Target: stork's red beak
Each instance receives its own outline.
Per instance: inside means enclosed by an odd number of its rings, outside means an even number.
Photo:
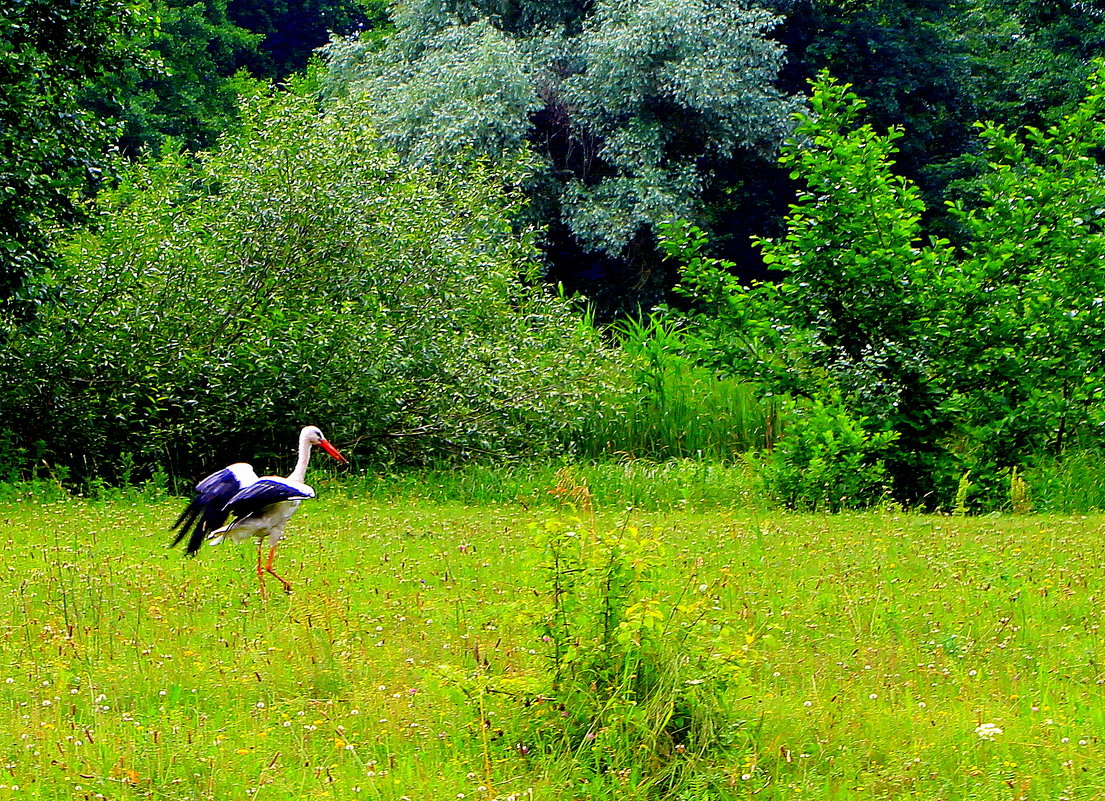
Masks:
[[[342,455],[339,451],[326,440],[322,439],[318,444],[324,450],[335,459],[342,463],[348,463],[348,459]]]

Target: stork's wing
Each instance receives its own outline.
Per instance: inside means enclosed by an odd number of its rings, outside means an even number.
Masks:
[[[177,545],[192,528],[186,551],[190,556],[196,553],[209,533],[221,527],[229,516],[228,503],[242,491],[258,481],[256,474],[248,464],[238,463],[210,475],[196,485],[194,497],[171,528],[181,528],[171,546]]]
[[[285,501],[315,498],[315,492],[307,485],[275,477],[263,477],[237,493],[226,503],[225,511],[234,515],[236,520],[257,515],[273,504]]]

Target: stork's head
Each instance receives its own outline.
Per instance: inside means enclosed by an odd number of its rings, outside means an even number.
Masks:
[[[301,433],[301,440],[305,440],[313,446],[320,447],[339,462],[346,463],[349,461],[335,448],[329,442],[318,427],[314,426],[306,426]]]

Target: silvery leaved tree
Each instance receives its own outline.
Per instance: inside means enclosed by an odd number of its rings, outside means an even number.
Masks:
[[[654,298],[664,282],[662,261],[653,243],[657,225],[667,217],[701,215],[706,192],[740,180],[739,165],[746,160],[770,158],[788,130],[795,104],[774,87],[783,58],[782,48],[768,37],[778,19],[756,5],[709,0],[603,0],[592,4],[427,2],[400,2],[395,9],[396,31],[382,50],[354,39],[334,40],[326,50],[333,90],[366,97],[384,138],[411,164],[446,163],[476,155],[499,159],[528,150],[534,158],[534,173],[526,183],[531,217],[547,230],[546,247],[557,275],[557,254],[580,256],[620,264],[639,288],[638,299]]]

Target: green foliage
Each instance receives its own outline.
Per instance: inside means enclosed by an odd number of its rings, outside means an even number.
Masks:
[[[846,509],[863,508],[887,493],[889,486],[883,458],[898,435],[891,430],[869,435],[863,428],[864,420],[851,420],[840,401],[830,406],[818,399],[804,403],[791,403],[786,414],[786,426],[776,446],[761,455],[766,486],[787,508],[813,512],[839,512]]]
[[[284,79],[305,69],[315,49],[325,44],[332,34],[346,35],[356,31],[363,31],[366,38],[378,37],[388,29],[387,0],[216,0],[225,6],[226,18],[236,26],[262,38],[259,46],[247,53],[239,65],[248,69],[251,75],[261,79]]]
[[[1096,156],[1105,138],[1105,68],[1099,68],[1084,102],[1060,122],[1044,130],[1027,128],[1022,136],[992,124],[980,126],[990,170],[985,174],[977,206],[955,205],[952,210],[969,235],[955,269],[943,275],[939,332],[944,378],[951,390],[946,403],[965,423],[967,456],[978,470],[1003,475],[1031,454],[1060,454],[1070,443],[1098,443],[1105,426],[1101,411],[1105,393],[1105,368],[1100,357],[1105,347],[1105,276],[1099,268],[1105,253],[1101,216],[1105,203],[1105,182]],[[963,326],[969,324],[971,336],[962,336]],[[989,491],[996,491],[996,480],[989,481]]]
[[[100,116],[118,119],[123,127],[116,142],[123,153],[134,158],[147,149],[157,153],[170,138],[193,150],[212,147],[220,135],[238,124],[238,95],[249,93],[248,80],[285,80],[309,68],[309,57],[314,49],[324,44],[331,32],[344,33],[365,29],[365,37],[378,36],[387,23],[381,3],[352,0],[285,0],[252,4],[249,0],[150,0],[149,18],[155,22],[134,41],[150,62],[139,68],[123,69],[104,74],[82,93],[82,104]]]
[[[742,741],[742,721],[735,717],[729,693],[745,681],[743,641],[726,625],[710,619],[717,603],[711,587],[689,576],[686,586],[672,588],[661,579],[666,558],[661,541],[624,522],[616,530],[600,535],[581,521],[551,520],[533,531],[545,552],[541,568],[547,576],[536,623],[548,663],[547,683],[536,692],[522,743],[569,762],[572,770],[596,797],[616,789],[620,797],[676,798],[693,787],[701,798],[718,797],[726,780],[717,762]]]
[[[50,265],[49,233],[56,225],[77,218],[78,199],[96,185],[102,174],[104,150],[115,132],[113,121],[99,118],[79,105],[80,92],[100,75],[124,68],[137,59],[133,38],[143,25],[144,5],[120,0],[99,0],[62,4],[47,0],[22,0],[6,4],[0,19],[0,303],[16,300],[20,314],[28,314],[46,296],[36,280]]]
[[[929,307],[938,269],[945,259],[946,244],[940,240],[920,248],[923,203],[916,185],[894,174],[891,167],[898,130],[880,134],[858,118],[866,104],[846,87],[823,78],[811,100],[811,114],[804,117],[781,159],[805,185],[787,218],[787,236],[759,242],[766,262],[788,271],[779,289],[763,295],[772,324],[771,337],[759,340],[778,354],[781,335],[797,344],[775,358],[773,385],[779,389],[826,399],[837,395],[852,418],[861,420],[874,435],[889,433],[899,444],[884,456],[900,497],[914,504],[933,491],[934,474],[940,470],[939,440],[948,421],[935,409],[941,390],[931,362]]]
[[[99,228],[77,233],[64,244],[65,267],[54,276],[59,299],[29,332],[8,331],[3,350],[2,417],[17,437],[45,439],[47,461],[69,465],[79,474],[119,474],[121,443],[148,469],[157,463],[187,475],[232,456],[285,453],[293,430],[310,419],[367,458],[408,461],[451,455],[522,453],[551,448],[574,423],[587,387],[600,387],[613,363],[569,302],[519,281],[532,271],[530,238],[514,233],[507,218],[519,200],[501,187],[515,177],[475,164],[441,172],[411,168],[380,148],[360,104],[341,104],[322,116],[311,91],[259,92],[242,106],[243,129],[214,152],[194,159],[176,151],[135,167],[94,206]]]
[[[1046,457],[1039,459],[1025,471],[1024,480],[1033,510],[1040,512],[1063,513],[1082,513],[1105,510],[1105,454],[1099,449],[1071,449],[1059,457]]]
[[[369,75],[357,87],[369,100],[384,141],[398,150],[412,163],[422,165],[467,159],[473,154],[494,159],[510,158],[523,151],[530,115],[541,107],[520,44],[484,20],[467,26],[454,25],[442,28],[416,43],[407,41],[411,35],[396,34],[383,52],[362,52],[363,44],[337,40],[327,49],[333,70],[343,60],[365,55],[371,64],[391,58],[389,66]],[[418,48],[418,57],[407,60],[395,52],[404,46]]]
[[[106,75],[85,93],[85,103],[100,113],[119,119],[123,127],[118,140],[119,150],[135,158],[144,149],[158,151],[168,137],[177,140],[187,148],[194,149],[212,146],[220,134],[236,124],[238,88],[233,77],[245,55],[258,47],[261,37],[231,23],[226,16],[226,0],[193,3],[186,0],[155,0],[154,10],[158,23],[139,40],[139,44],[156,65],[152,68],[126,70]]]
[[[688,352],[720,373],[763,378],[767,387],[793,373],[794,360],[785,353],[783,332],[773,326],[769,315],[763,313],[764,307],[770,305],[775,284],[756,284],[754,289],[738,279],[733,262],[707,256],[702,252],[709,238],[703,230],[684,221],[663,223],[659,244],[669,257],[681,264],[682,281],[674,289],[691,302],[687,310],[664,306],[661,310],[666,317],[674,316],[677,323],[685,320],[692,336],[683,340],[689,345]]]
[[[1029,125],[1038,127],[1076,108],[1084,92],[1084,75],[1087,64],[1101,55],[1105,39],[1105,21],[1100,2],[1069,2],[1065,0],[966,0],[962,12],[950,22],[972,57],[972,80],[976,105],[980,118],[999,122],[1013,129]]]
[[[505,8],[499,5],[438,2],[400,2],[395,9],[396,31],[382,50],[360,40],[335,39],[325,52],[335,93],[365,93],[374,109],[383,138],[412,163],[447,162],[474,152],[495,159],[508,158],[529,147],[538,159],[526,189],[533,202],[529,214],[555,237],[566,233],[574,249],[632,263],[635,270],[660,270],[651,239],[659,222],[674,212],[687,216],[700,208],[704,190],[715,185],[714,171],[738,155],[750,158],[770,156],[788,128],[788,115],[796,106],[773,87],[783,59],[780,46],[767,38],[777,19],[761,9],[711,0],[627,2],[615,0],[553,8],[544,2],[528,2]]]
[[[586,249],[620,255],[641,232],[652,232],[663,219],[695,210],[709,177],[698,164],[702,159],[727,157],[740,150],[770,154],[787,131],[787,116],[794,107],[773,88],[781,62],[781,51],[766,37],[777,20],[761,9],[701,0],[651,0],[643,3],[599,2],[574,41],[565,44],[579,67],[561,80],[556,106],[572,110],[569,124],[580,129],[580,145],[593,147],[597,156],[583,165],[567,183],[562,194],[562,219]]]
[[[954,249],[946,240],[921,241],[920,219],[924,208],[916,188],[890,170],[896,131],[880,134],[857,120],[864,103],[844,86],[822,79],[783,159],[806,184],[789,216],[787,236],[760,243],[767,261],[789,271],[780,286],[744,287],[729,274],[729,264],[700,256],[701,233],[685,225],[670,228],[666,246],[686,261],[684,293],[696,304],[688,316],[714,365],[738,375],[757,378],[767,389],[840,402],[845,413],[877,438],[897,498],[903,502],[951,505],[958,481],[957,506],[983,510],[1008,504],[1012,471],[1042,453],[1060,453],[1072,443],[1099,443],[1105,370],[1101,361],[1105,286],[1099,264],[1104,252],[1099,210],[1105,207],[1105,186],[1095,155],[1105,133],[1105,68],[1099,68],[1080,107],[1048,130],[1027,129],[1022,137],[995,125],[982,125],[986,165],[977,204],[950,208],[968,237]]]
[[[782,40],[788,43],[789,71],[792,80],[809,80],[823,71],[850,85],[867,104],[865,118],[877,130],[901,129],[897,139],[899,171],[917,181],[929,198],[943,195],[953,161],[971,148],[971,127],[979,100],[978,74],[988,68],[993,54],[980,47],[975,53],[961,26],[970,25],[975,3],[965,0],[783,0],[780,4],[787,16]],[[1009,72],[998,78],[1009,86]]]
[[[640,458],[693,458],[731,461],[750,450],[770,445],[778,424],[774,404],[759,400],[754,385],[730,376],[720,376],[695,361],[677,328],[656,316],[643,321],[628,320],[613,327],[628,367],[629,391],[617,386],[614,391],[592,397],[592,408],[578,432],[573,432],[572,452],[587,458],[601,458],[617,452]]]

